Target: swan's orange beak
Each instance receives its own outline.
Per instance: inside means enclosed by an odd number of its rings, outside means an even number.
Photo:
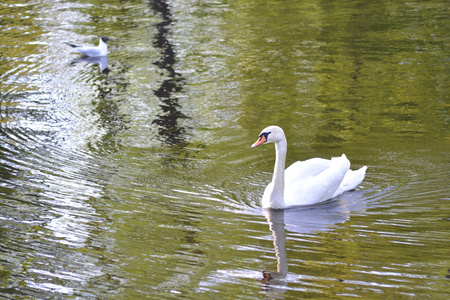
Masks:
[[[261,135],[257,141],[250,147],[253,148],[254,148],[266,142],[266,138],[265,135]]]

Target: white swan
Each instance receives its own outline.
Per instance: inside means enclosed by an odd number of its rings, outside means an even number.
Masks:
[[[106,56],[108,51],[107,50],[107,42],[111,40],[107,37],[104,36],[100,38],[99,42],[99,46],[95,47],[87,47],[79,46],[64,42],[64,43],[83,55],[91,57],[99,57]]]
[[[361,183],[364,178],[367,167],[365,166],[355,171],[350,170],[350,162],[344,154],[340,157],[329,159],[314,158],[303,161],[297,161],[285,170],[285,163],[287,147],[287,143],[284,132],[279,126],[269,126],[260,132],[259,139],[251,146],[254,148],[262,144],[271,142],[275,143],[276,157],[273,177],[272,182],[268,184],[263,195],[262,204],[263,208],[282,209],[298,205],[309,205],[321,202],[337,196],[346,191],[354,189]]]

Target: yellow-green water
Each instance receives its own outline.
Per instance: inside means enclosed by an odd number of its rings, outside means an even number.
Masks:
[[[449,168],[449,10],[447,1],[93,1],[6,1],[0,7],[0,296],[9,299],[59,298],[68,299],[289,299],[310,298],[333,299],[446,299],[449,288],[450,249]],[[317,206],[270,212],[260,209],[259,201],[266,184],[270,181],[274,160],[273,146],[250,150],[261,129],[274,123],[284,128],[288,141],[287,164],[313,157],[327,158],[345,153],[355,168],[368,165],[366,178],[359,189]],[[63,43],[96,44],[100,35],[112,37],[105,71],[97,63],[84,62]],[[277,271],[269,283],[262,282],[263,271]]]

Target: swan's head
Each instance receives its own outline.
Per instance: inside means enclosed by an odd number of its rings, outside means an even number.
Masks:
[[[250,147],[254,148],[262,144],[274,142],[272,143],[276,143],[280,141],[285,140],[285,136],[284,132],[280,127],[276,126],[269,126],[262,130],[260,134],[258,140]]]

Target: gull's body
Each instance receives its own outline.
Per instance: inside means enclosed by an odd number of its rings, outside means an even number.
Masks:
[[[108,51],[107,50],[107,43],[110,39],[106,37],[101,37],[99,41],[99,45],[96,47],[88,47],[78,46],[68,43],[64,43],[71,47],[78,52],[85,56],[94,57],[99,57],[106,56]]]

